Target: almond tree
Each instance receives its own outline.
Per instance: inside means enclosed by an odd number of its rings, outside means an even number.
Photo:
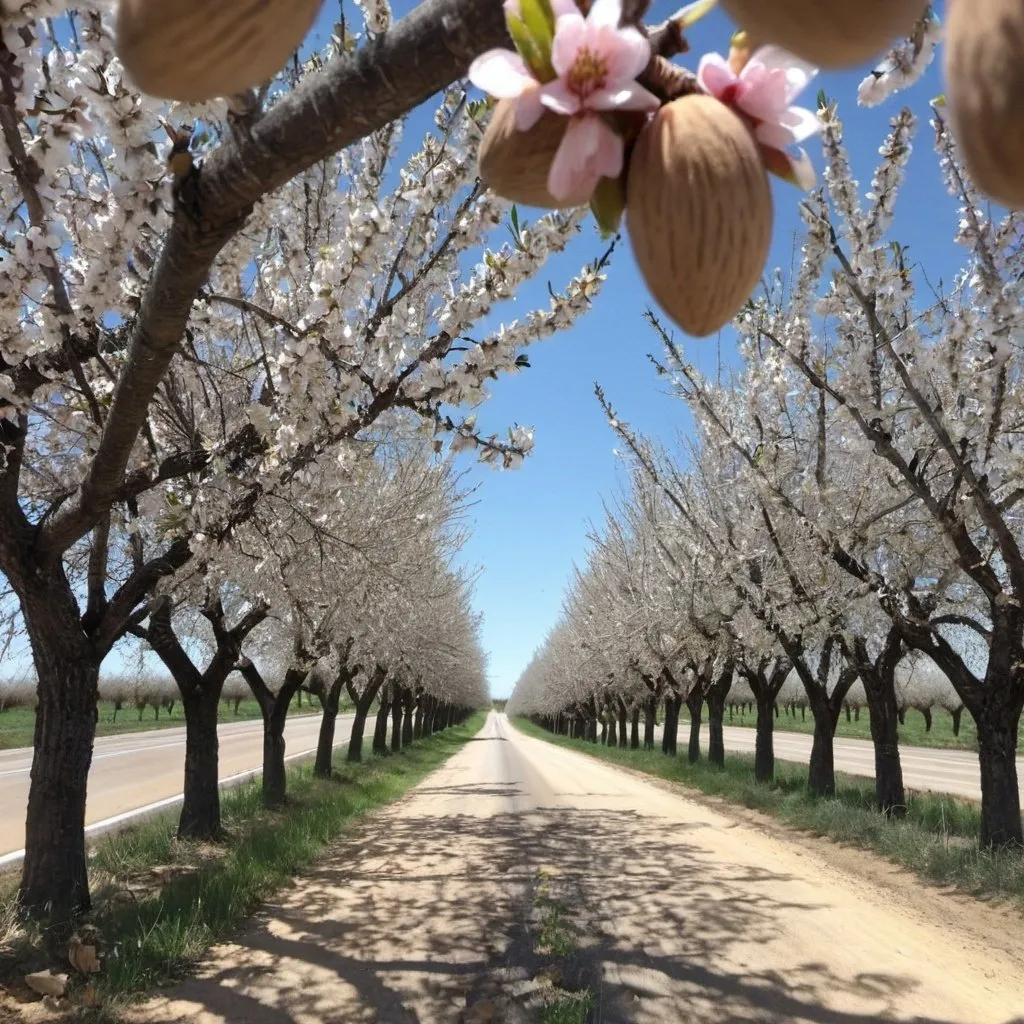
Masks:
[[[903,553],[879,568],[842,540],[829,537],[834,561],[875,596],[905,645],[930,657],[948,677],[977,724],[982,784],[982,845],[996,847],[1023,843],[1015,755],[1024,688],[1019,668],[1024,650],[1024,563],[1014,522],[1023,493],[1018,433],[1020,382],[1013,356],[1020,309],[1021,252],[1018,214],[1000,218],[978,199],[962,167],[940,109],[932,122],[943,175],[960,206],[956,240],[965,248],[965,267],[948,292],[916,302],[915,276],[903,248],[886,237],[907,142],[903,140],[864,210],[849,171],[838,122],[828,114],[825,137],[833,170],[827,197],[807,205],[808,233],[801,276],[815,283],[828,268],[832,277],[821,299],[811,286],[798,292],[790,303],[759,302],[747,321],[749,333],[767,342],[863,444],[860,476],[886,479],[897,503],[914,513],[915,529],[901,533]],[[969,630],[981,643],[966,646],[950,631]]]
[[[396,405],[411,410],[497,462],[514,463],[530,445],[524,430],[505,443],[484,438],[440,409],[482,395],[481,381],[516,366],[519,344],[546,335],[584,310],[600,275],[592,268],[543,312],[462,352],[456,339],[566,241],[579,219],[570,214],[544,217],[474,272],[458,277],[459,255],[479,245],[506,207],[474,190],[472,153],[479,130],[460,94],[445,98],[437,140],[427,143],[393,193],[372,188],[374,159],[392,152],[388,124],[461,74],[477,49],[505,38],[502,13],[489,5],[430,0],[369,44],[312,61],[263,96],[183,110],[151,102],[132,91],[113,53],[109,17],[86,2],[51,34],[40,16],[50,10],[30,1],[0,28],[0,129],[11,174],[0,185],[10,218],[0,274],[6,328],[0,365],[3,453],[0,477],[0,567],[16,594],[32,647],[40,685],[21,907],[62,921],[88,903],[83,819],[99,663],[121,635],[138,623],[158,581],[202,554],[203,537],[223,538],[245,520],[270,488],[280,487]],[[181,529],[140,547],[125,539],[145,515],[135,510],[153,492],[176,495],[188,514]],[[194,161],[175,160],[174,202],[157,154],[170,127],[179,157],[187,146],[186,118],[199,128]],[[374,132],[375,137],[353,159],[329,155]],[[209,387],[235,374],[235,388],[219,393]],[[274,192],[301,173],[291,191]]]

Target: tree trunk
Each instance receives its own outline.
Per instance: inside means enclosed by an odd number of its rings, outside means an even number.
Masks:
[[[701,759],[700,736],[704,698],[700,690],[696,688],[685,698],[690,717],[690,727],[688,751],[688,763],[696,763]]]
[[[416,697],[411,688],[406,690],[403,706],[402,739],[402,743],[403,747],[407,747],[413,742],[414,734],[414,729],[413,720]]]
[[[359,763],[362,759],[362,751],[365,726],[369,710],[369,703],[358,702],[355,709],[346,758],[348,762]]]
[[[391,743],[391,750],[396,753],[401,751],[402,747],[402,732],[403,704],[402,693],[399,689],[394,695],[392,701],[391,714],[392,720]]]
[[[645,704],[644,743],[644,748],[648,750],[653,750],[655,745],[655,726],[657,706],[657,698],[652,695]]]
[[[332,773],[335,730],[342,689],[345,681],[343,675],[339,674],[322,697],[323,706],[314,771],[316,777],[329,778]]]
[[[628,745],[627,727],[628,723],[628,710],[624,702],[620,698],[618,712],[618,744],[621,749],[626,749]]]
[[[729,667],[722,671],[708,691],[707,700],[709,719],[709,762],[719,768],[724,768],[725,762],[724,735],[723,730],[725,705],[727,696],[732,683],[733,669]]]
[[[282,729],[276,729],[272,716],[264,718],[262,791],[263,805],[269,808],[282,806],[286,801],[286,780],[285,743]]]
[[[1001,708],[993,709],[984,708],[974,716],[977,724],[982,798],[982,813],[980,843],[984,849],[1000,849],[1013,846],[1024,846],[1016,764],[1016,757],[1020,712],[1010,713]]]
[[[665,718],[663,726],[662,751],[667,756],[676,756],[678,739],[678,727],[682,700],[677,694],[665,697]]]
[[[863,671],[861,675],[869,708],[869,725],[874,748],[876,804],[877,809],[888,816],[903,817],[906,812],[906,801],[899,746],[899,718],[894,687],[881,680],[872,679],[873,673]]]
[[[269,689],[257,667],[246,660],[240,669],[260,707],[263,724],[263,761],[262,786],[263,806],[270,808],[281,806],[286,802],[286,778],[285,757],[286,747],[284,732],[289,705],[309,674],[309,670],[296,667],[288,667],[280,690],[275,694]]]
[[[617,746],[617,721],[614,713],[610,713],[608,719],[608,738],[607,742],[609,747],[613,747]]]
[[[425,696],[421,693],[416,700],[415,713],[413,729],[413,740],[421,739],[423,735],[423,728],[424,706]]]
[[[764,783],[774,781],[774,720],[773,709],[775,702],[773,693],[757,696],[757,717],[755,743],[755,780]]]
[[[959,707],[951,712],[953,736],[958,737],[960,732],[963,709],[963,707]]]
[[[608,720],[602,717],[601,722],[600,744],[607,746],[609,741],[608,736]]]
[[[930,708],[921,708],[920,710],[925,722],[925,731],[930,732],[932,728],[932,713]]]
[[[820,797],[831,797],[835,795],[836,789],[834,761],[834,741],[835,717],[827,702],[816,701],[812,706],[812,713],[814,721],[814,731],[808,778],[808,788],[813,795]]]
[[[26,850],[18,899],[21,914],[48,920],[60,931],[90,905],[84,831],[87,782],[92,756],[97,713],[99,659],[82,632],[76,603],[61,570],[54,571],[56,593],[21,595],[38,681],[33,755],[26,823]]]
[[[630,745],[631,749],[638,749],[640,746],[639,723],[641,710],[638,704],[632,709],[631,718],[631,722]]]
[[[216,840],[223,836],[220,812],[218,777],[219,771],[218,706],[222,687],[212,687],[188,693],[181,691],[186,725],[184,796],[177,833],[180,838]]]
[[[264,718],[265,739],[264,744],[263,791],[263,802],[266,807],[282,806],[286,800],[286,778],[285,759],[286,747],[284,732],[290,702],[309,672],[290,668],[281,689],[275,696],[269,715]]]
[[[382,695],[376,718],[373,742],[373,753],[380,755],[388,754],[387,740],[388,718],[390,710],[390,703],[387,695]]]

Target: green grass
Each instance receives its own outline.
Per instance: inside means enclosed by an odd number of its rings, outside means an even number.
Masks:
[[[112,702],[100,701],[98,709],[99,715],[96,733],[97,737],[149,731],[156,729],[180,728],[185,725],[181,702],[176,702],[172,711],[147,707],[141,712],[133,705],[125,704],[118,711]],[[12,707],[0,711],[0,750],[28,747],[32,746],[35,721],[35,709],[22,707]],[[221,701],[218,720],[223,723],[260,719],[260,710],[256,701],[252,698],[239,701]],[[316,699],[304,693],[301,708],[295,699],[289,710],[290,714],[320,713],[320,705]],[[343,705],[342,714],[349,709]]]
[[[540,1019],[541,1024],[586,1024],[589,1013],[594,1004],[593,994],[588,990],[578,993],[569,993],[561,992],[542,1009]]]
[[[98,984],[101,1001],[109,1011],[158,984],[183,974],[217,941],[238,927],[261,902],[318,858],[366,812],[398,799],[456,752],[481,728],[485,716],[478,712],[463,725],[418,742],[399,755],[371,757],[361,765],[339,764],[332,780],[315,779],[308,764],[288,770],[289,804],[282,811],[268,812],[262,808],[259,783],[246,784],[223,795],[223,815],[230,838],[220,845],[178,841],[174,836],[176,818],[173,813],[99,840],[90,859],[95,891],[91,920],[98,928],[107,952]]]
[[[560,961],[566,961],[578,950],[576,931],[565,904],[553,894],[552,879],[544,870],[536,872],[533,904],[539,914],[533,946],[537,952]],[[586,1024],[590,1010],[595,1002],[593,993],[588,987],[577,991],[570,991],[561,987],[561,968],[555,965],[554,974],[557,978],[546,992],[540,1018],[541,1024]]]
[[[924,716],[917,710],[907,710],[905,723],[899,727],[901,743],[912,746],[978,751],[976,726],[969,713],[964,709],[959,735],[954,737],[951,716],[946,710],[936,709],[932,713],[932,729],[927,731]],[[858,720],[852,717],[848,722],[845,713],[841,714],[836,733],[836,737],[871,740],[869,711],[862,708]],[[813,719],[809,709],[804,715],[798,707],[794,717],[780,708],[775,724],[776,730],[812,734],[814,729]],[[742,712],[737,708],[732,719],[726,710],[725,725],[755,728],[757,715],[756,708]],[[689,717],[684,706],[680,718],[689,728]],[[1024,718],[1020,728],[1020,744],[1024,749]]]
[[[981,814],[976,804],[941,795],[909,794],[906,818],[899,821],[888,820],[874,809],[874,781],[838,774],[835,799],[812,798],[806,787],[807,768],[777,760],[775,784],[764,785],[754,782],[752,757],[729,755],[723,771],[703,761],[691,766],[685,757],[667,757],[658,750],[652,751],[611,748],[549,733],[521,717],[514,723],[523,733],[643,772],[664,778],[770,815],[791,826],[856,847],[870,849],[907,868],[929,882],[954,886],[977,897],[1006,899],[1024,909],[1024,852],[983,853],[976,846]]]
[[[537,872],[537,887],[534,897],[534,905],[540,912],[540,920],[536,937],[535,946],[538,951],[562,958],[569,956],[577,947],[574,932],[567,916],[565,905],[551,896],[550,880],[543,870]]]

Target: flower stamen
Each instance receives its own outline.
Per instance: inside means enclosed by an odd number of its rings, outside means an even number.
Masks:
[[[605,86],[608,73],[608,65],[603,56],[596,54],[584,45],[578,52],[572,66],[566,76],[565,82],[567,89],[582,100],[586,100],[591,94]]]

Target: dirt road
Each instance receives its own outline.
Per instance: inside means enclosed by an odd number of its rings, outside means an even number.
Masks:
[[[173,799],[182,793],[186,730],[180,728],[97,738],[89,779],[86,823],[91,825],[154,803]],[[0,856],[23,848],[32,756],[31,748],[0,751]],[[262,721],[221,724],[218,731],[221,780],[258,767],[262,764]],[[320,715],[288,718],[285,734],[288,755],[315,750],[320,723]],[[352,716],[338,716],[336,736],[339,742],[347,742]]]
[[[492,714],[480,736],[399,804],[371,818],[356,838],[266,908],[237,941],[217,949],[198,975],[143,1008],[133,1019],[150,1022],[278,1024],[440,1024],[464,1020],[465,1007],[498,985],[506,995],[525,989],[540,965],[529,923],[537,868],[550,873],[580,926],[579,951],[570,958],[566,973],[591,985],[599,1000],[594,1021],[674,1024],[744,1022],[847,1024],[898,1021],[932,1024],[1021,1024],[1024,1020],[1024,962],[1020,922],[897,879],[887,888],[845,874],[800,843],[780,840],[692,800],[587,758],[517,734],[502,717]],[[537,1019],[490,994],[491,1020],[507,1022]]]

